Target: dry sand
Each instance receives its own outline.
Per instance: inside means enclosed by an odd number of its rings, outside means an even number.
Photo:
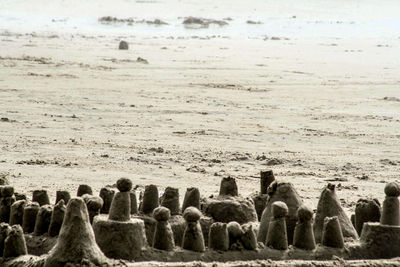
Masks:
[[[400,38],[372,39],[327,39],[309,38],[241,39],[219,36],[200,38],[196,36],[155,37],[64,34],[52,35],[3,31],[0,35],[0,169],[18,192],[30,195],[35,188],[47,189],[53,202],[56,189],[66,189],[75,194],[79,184],[90,184],[97,195],[101,187],[114,184],[119,177],[130,177],[141,191],[146,184],[156,184],[162,191],[167,185],[179,188],[182,199],[187,187],[199,186],[202,196],[218,193],[221,177],[230,175],[237,178],[239,193],[246,196],[259,189],[259,170],[272,168],[278,180],[292,182],[308,206],[315,208],[322,188],[330,181],[337,183],[338,194],[347,212],[352,212],[359,197],[373,196],[382,201],[384,183],[399,179],[400,123]],[[129,42],[130,50],[117,50],[121,38]],[[146,59],[148,64],[136,61],[138,57]]]

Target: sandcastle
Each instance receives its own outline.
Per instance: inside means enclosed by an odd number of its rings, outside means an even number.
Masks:
[[[93,223],[93,220],[95,216],[100,214],[100,211],[104,203],[102,198],[100,197],[84,194],[82,197],[86,203],[89,215],[90,223]]]
[[[45,259],[45,267],[50,267],[63,266],[69,263],[81,263],[85,259],[90,263],[98,265],[106,261],[106,258],[96,243],[93,231],[89,221],[89,217],[86,205],[82,198],[71,198],[67,206],[65,216],[57,242]]]
[[[36,218],[40,208],[39,204],[37,202],[33,202],[25,205],[23,213],[23,219],[22,226],[25,234],[26,233],[30,233],[34,231],[35,226],[36,222]]]
[[[34,190],[32,194],[32,202],[36,202],[41,206],[45,205],[49,205],[50,203],[50,201],[46,190]]]
[[[226,177],[221,180],[220,191],[219,195],[216,197],[203,199],[201,204],[204,214],[212,218],[217,222],[224,222],[228,223],[231,221],[235,221],[241,224],[249,222],[254,222],[258,221],[258,219],[253,200],[250,198],[246,198],[239,196],[237,187],[235,179],[230,177]]]
[[[108,214],[110,209],[111,205],[115,192],[114,190],[110,188],[105,187],[101,189],[100,192],[99,196],[102,198],[103,202],[102,208],[101,208],[100,212],[103,214]]]
[[[295,227],[293,239],[293,245],[294,247],[306,250],[312,250],[316,248],[315,240],[312,223],[313,211],[309,208],[303,205],[298,208],[297,213],[298,221]]]
[[[16,200],[15,196],[14,195],[14,188],[11,186],[5,185],[7,186],[0,186],[0,222],[4,222],[8,223],[10,218],[11,207],[12,205]]]
[[[257,247],[256,234],[253,229],[253,225],[249,223],[248,223],[241,225],[234,221],[232,221],[227,224],[229,249],[232,250],[255,250]]]
[[[104,193],[99,192],[102,197],[86,194],[71,198],[65,206],[63,197],[53,206],[44,201],[42,207],[38,203],[25,200],[11,204],[8,222],[0,223],[0,264],[7,264],[19,266],[29,262],[30,266],[63,266],[67,264],[106,265],[118,264],[123,259],[125,265],[130,265],[129,261],[171,261],[201,261],[270,260],[296,259],[311,260],[326,260],[336,256],[348,260],[395,258],[400,256],[400,222],[399,205],[400,188],[397,183],[388,183],[385,188],[386,196],[381,208],[378,201],[371,199],[361,199],[357,204],[355,212],[355,225],[362,228],[359,240],[356,230],[341,207],[335,192],[335,186],[329,183],[322,192],[318,205],[316,214],[308,207],[303,204],[292,184],[275,182],[268,187],[268,199],[260,222],[258,222],[253,202],[240,196],[236,182],[233,178],[227,177],[221,181],[220,196],[214,201],[249,208],[239,201],[245,200],[253,204],[251,221],[235,221],[242,216],[223,211],[227,218],[221,221],[207,220],[207,227],[201,225],[202,218],[206,218],[198,208],[205,204],[209,205],[213,200],[200,198],[199,189],[188,188],[184,201],[185,209],[180,209],[177,189],[169,188],[159,200],[156,186],[150,186],[140,205],[140,213],[132,214],[132,182],[126,178],[122,178],[117,181],[116,186],[119,192],[107,194],[113,196],[108,214],[101,213]],[[152,220],[151,243],[147,239],[146,225],[145,220]],[[1,197],[12,197],[13,189],[7,187]],[[32,244],[39,244],[38,240],[47,245],[35,250]],[[295,220],[293,229],[288,227],[290,220]],[[41,257],[29,255],[33,251]],[[296,210],[291,215],[291,208]],[[207,205],[205,211],[209,212]]]
[[[155,208],[159,207],[159,197],[158,190],[157,186],[153,185],[147,185],[144,192],[143,196],[143,200],[140,204],[139,209],[143,214],[151,214]]]
[[[227,251],[229,248],[229,235],[226,223],[216,222],[211,225],[211,226],[209,234],[209,241],[208,246],[210,249],[223,251]]]
[[[22,225],[23,219],[23,215],[25,206],[27,202],[26,200],[18,200],[11,205],[9,223],[11,225],[13,225],[17,224]]]
[[[49,226],[48,231],[49,236],[56,236],[59,234],[64,218],[66,207],[63,199],[62,199],[58,201],[58,202],[54,207],[52,212]]]
[[[27,249],[25,239],[23,235],[23,231],[20,225],[13,225],[9,230],[7,234],[7,236],[4,240],[3,251],[3,257],[6,258],[12,257],[16,257],[27,254]]]
[[[378,222],[380,221],[381,213],[381,209],[379,201],[376,199],[359,199],[356,206],[355,212],[354,225],[358,235],[361,235],[361,233],[363,226],[364,222]]]
[[[91,195],[93,195],[93,191],[91,187],[90,186],[85,184],[81,184],[81,186],[80,184],[77,190],[77,195],[78,197],[82,196],[86,194]]]
[[[56,192],[56,199],[55,204],[56,204],[61,200],[63,200],[65,204],[67,204],[71,198],[71,196],[69,192],[67,191],[59,190],[57,191]]]
[[[288,214],[288,207],[283,201],[277,201],[272,204],[272,215],[274,217],[270,220],[267,234],[266,238],[265,245],[274,249],[282,250],[286,250],[288,247],[288,237],[286,227],[286,222],[285,218]]]
[[[172,229],[169,222],[168,221],[170,217],[170,210],[167,208],[163,207],[159,207],[154,210],[154,217],[157,221],[156,229],[154,235],[153,242],[152,246],[157,249],[170,251],[169,250],[174,250],[175,244]]]
[[[269,223],[273,218],[273,211],[272,207],[274,202],[279,201],[283,202],[287,205],[288,211],[287,217],[285,218],[285,222],[288,239],[288,244],[292,244],[293,239],[294,231],[297,221],[297,211],[299,207],[303,204],[301,199],[299,195],[292,184],[288,183],[281,183],[274,181],[268,188],[268,193],[269,197],[265,208],[262,214],[257,239],[260,242],[265,242],[268,233]]]
[[[198,252],[205,252],[205,245],[202,230],[199,221],[201,216],[201,212],[197,208],[193,207],[189,207],[184,210],[183,216],[186,221],[186,227],[183,238],[182,248]]]
[[[400,223],[399,204],[400,188],[399,184],[393,182],[387,184],[384,191],[386,195],[382,205],[382,212],[380,222],[364,222],[360,237],[360,244],[350,247],[354,259],[355,258],[365,258],[369,259],[378,258],[388,258],[399,257],[400,251]]]
[[[182,209],[183,211],[188,207],[192,206],[198,208],[196,209],[200,209],[200,193],[198,188],[192,187],[191,188],[187,188],[182,206]]]
[[[177,215],[172,215],[169,220],[169,222],[173,231],[175,244],[177,246],[182,246],[183,236],[186,226],[186,222],[182,215],[180,214],[175,214]],[[185,211],[187,207],[196,207],[194,208],[200,209],[200,192],[198,188],[192,187],[191,188],[187,188],[187,190],[185,194],[182,206],[181,211]],[[209,238],[205,238],[206,241]]]
[[[179,190],[177,188],[167,187],[162,197],[161,198],[161,206],[163,206],[169,209],[171,215],[176,215],[180,214],[179,194]]]
[[[275,177],[272,170],[264,170],[260,171],[260,192],[256,193],[252,197],[258,218],[258,220],[261,220],[262,214],[266,206],[269,197],[268,194],[268,189],[269,185],[273,183],[275,181]]]
[[[327,217],[332,217],[337,216],[342,232],[344,237],[356,240],[358,238],[358,234],[350,220],[345,213],[341,206],[338,198],[336,194],[335,185],[333,184],[328,184],[323,190],[320,197],[317,207],[317,211],[315,216],[314,231],[315,238],[317,243],[320,243],[322,239],[322,233],[324,225],[324,219]]]
[[[146,238],[148,246],[151,246],[153,243],[154,234],[156,227],[157,222],[152,215],[155,208],[159,207],[159,193],[158,189],[156,185],[146,185],[143,195],[142,200],[139,205],[138,214],[134,216],[134,218],[143,220],[145,227]]]
[[[108,217],[105,215],[101,215],[95,216],[93,223],[93,228],[98,245],[107,257],[125,259],[130,260],[135,259],[136,255],[140,253],[142,249],[146,246],[145,226],[143,220],[137,219],[130,219],[131,209],[130,191],[132,188],[132,182],[128,179],[122,178],[117,181],[117,187],[119,191],[114,196],[111,205]]]

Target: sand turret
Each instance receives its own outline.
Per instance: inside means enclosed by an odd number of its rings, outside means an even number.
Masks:
[[[163,206],[169,209],[171,214],[172,215],[176,215],[180,214],[179,194],[179,190],[177,188],[167,187],[164,192],[163,196],[162,197],[161,206]]]
[[[200,209],[200,193],[198,188],[192,187],[191,188],[187,188],[182,206],[182,213],[188,207],[192,206],[198,209]]]
[[[32,202],[35,202],[39,203],[40,206],[47,205],[51,204],[50,203],[49,197],[47,191],[45,190],[34,190],[32,194]]]
[[[216,250],[225,251],[229,249],[229,237],[226,223],[216,222],[211,225],[209,233],[208,246],[211,249]]]
[[[381,213],[380,223],[383,225],[388,225],[399,226],[400,224],[400,204],[399,200],[400,192],[400,185],[395,182],[391,182],[393,183],[388,183],[385,187],[385,195],[386,193],[385,199],[383,202],[382,215]]]
[[[164,207],[159,207],[154,210],[154,217],[157,221],[156,229],[154,234],[153,243],[153,247],[157,249],[163,250],[167,250],[169,251],[174,249],[175,245],[174,240],[174,236],[171,227],[170,223],[168,221],[170,217],[170,211],[168,208]]]
[[[132,182],[126,178],[122,178],[117,181],[117,187],[119,192],[115,193],[108,216],[101,214],[94,217],[93,224],[93,228],[98,245],[107,257],[124,259],[129,260],[133,260],[141,251],[146,246],[147,240],[146,242],[145,226],[143,220],[139,219],[131,219],[130,214],[131,210],[130,203],[130,192],[132,188]]]
[[[106,258],[96,243],[92,227],[90,224],[87,208],[82,198],[74,197],[68,203],[63,221],[57,242],[50,252],[45,262],[45,267],[53,267],[64,266],[68,263],[72,263],[79,264],[84,261],[97,265],[100,265],[106,261]]]
[[[272,214],[273,218],[269,223],[268,231],[265,243],[268,247],[279,250],[286,250],[288,247],[288,241],[285,218],[288,214],[288,207],[284,202],[280,201],[275,201],[272,205]]]
[[[288,209],[288,214],[285,221],[286,224],[287,238],[289,244],[292,244],[293,240],[294,231],[297,221],[297,210],[303,203],[299,195],[292,184],[290,183],[273,182],[269,187],[268,192],[269,198],[266,206],[261,217],[259,230],[257,237],[258,242],[265,242],[268,231],[269,226],[269,222],[273,219],[272,208],[273,203],[277,201],[282,201],[287,205]]]
[[[359,236],[360,235],[363,227],[364,222],[378,222],[380,221],[381,213],[381,209],[379,201],[375,199],[359,199],[356,205],[354,222],[355,228]]]
[[[298,221],[295,228],[294,235],[293,245],[297,248],[308,250],[312,250],[316,247],[313,229],[312,221],[313,215],[313,211],[309,208],[303,205],[297,210]]]
[[[184,234],[182,248],[185,249],[194,251],[199,252],[204,252],[205,250],[204,238],[203,235],[199,220],[202,214],[199,210],[193,207],[189,207],[184,211],[183,216],[186,221],[186,228]]]
[[[342,208],[336,193],[334,184],[328,184],[323,190],[319,200],[315,217],[315,221],[313,226],[314,230],[315,239],[317,243],[321,243],[324,221],[325,217],[332,217],[337,216],[344,237],[356,239],[358,238],[358,235],[350,220],[347,216]]]
[[[322,242],[321,240],[322,245],[329,247],[336,248],[343,248],[344,246],[344,241],[342,232],[338,217],[334,216],[335,217],[326,217],[324,218],[324,222],[322,236]]]
[[[59,233],[61,228],[65,213],[66,209],[66,207],[62,198],[53,208],[53,210],[51,216],[50,223],[48,231],[49,236],[57,236]]]

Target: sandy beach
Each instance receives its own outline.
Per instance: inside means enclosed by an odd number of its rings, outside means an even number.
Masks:
[[[101,187],[114,184],[119,177],[130,177],[140,192],[146,184],[156,184],[162,191],[166,186],[178,187],[182,198],[187,187],[199,187],[203,196],[217,194],[221,178],[227,176],[236,177],[240,195],[247,196],[259,189],[259,171],[272,168],[278,181],[292,182],[308,206],[315,208],[322,188],[329,182],[337,184],[338,194],[347,213],[353,212],[358,198],[370,196],[382,200],[385,182],[398,180],[400,163],[400,34],[391,31],[354,35],[350,32],[369,26],[364,21],[339,13],[342,23],[327,13],[322,23],[324,28],[313,34],[302,27],[296,35],[293,21],[280,32],[278,27],[266,32],[269,21],[259,12],[253,17],[235,17],[245,4],[235,5],[230,10],[217,8],[209,15],[183,8],[161,17],[166,2],[132,2],[143,9],[142,17],[134,13],[135,21],[149,18],[150,8],[169,25],[103,25],[96,19],[102,16],[130,17],[127,10],[120,14],[92,11],[93,23],[99,27],[93,30],[91,25],[81,30],[67,24],[74,19],[68,12],[48,18],[48,27],[14,23],[0,25],[0,171],[20,193],[30,194],[34,189],[47,189],[53,202],[56,190],[65,189],[75,193],[79,184],[90,184],[97,195]],[[192,15],[221,20],[231,16],[228,26],[213,25],[206,29],[185,29],[180,17]],[[293,20],[300,20],[299,26],[310,20],[318,24],[319,18],[308,19],[303,11],[278,14]],[[18,2],[2,13],[3,17],[22,14],[23,4]],[[336,35],[337,27],[328,23],[346,24],[346,35]],[[118,50],[120,39],[129,42],[129,50]],[[262,25],[246,23],[245,19],[264,20]],[[206,0],[204,9],[212,9],[212,4]],[[241,25],[235,32],[232,25]],[[66,25],[59,21],[66,18]],[[51,4],[43,12],[51,10]]]

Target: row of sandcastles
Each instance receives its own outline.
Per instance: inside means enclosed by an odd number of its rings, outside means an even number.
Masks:
[[[261,192],[246,198],[239,196],[235,178],[222,178],[219,196],[201,199],[198,188],[188,188],[181,209],[178,189],[167,187],[161,198],[155,185],[146,186],[139,205],[130,179],[120,178],[116,184],[118,192],[111,188],[102,188],[99,197],[94,195],[89,185],[79,185],[77,197],[71,198],[68,191],[57,191],[55,205],[51,205],[46,190],[34,190],[31,202],[26,200],[26,196],[14,193],[14,188],[8,185],[0,186],[0,263],[12,266],[63,266],[68,263],[89,263],[99,265],[115,264],[115,258],[130,261],[222,261],[268,259],[293,259],[316,260],[331,259],[335,256],[347,259],[369,259],[392,258],[400,256],[400,207],[399,203],[400,187],[395,181],[385,186],[386,196],[381,207],[377,199],[360,199],[350,220],[342,209],[333,184],[328,184],[321,193],[316,212],[305,206],[292,184],[276,182],[272,171],[261,171]]]

